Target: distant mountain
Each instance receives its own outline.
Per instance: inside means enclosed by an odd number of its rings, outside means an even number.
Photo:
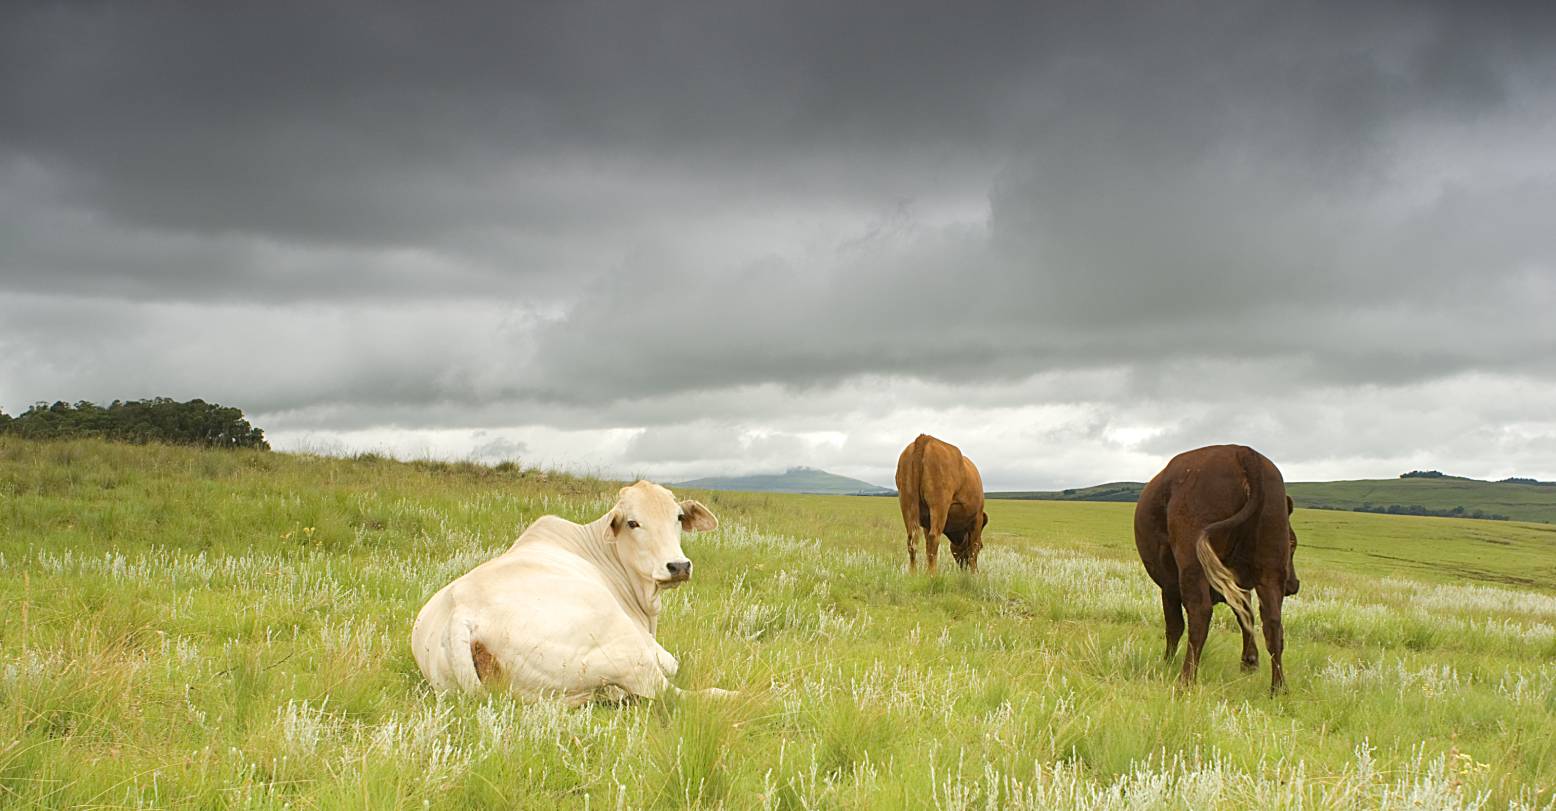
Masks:
[[[1444,475],[1433,471],[1413,471],[1395,479],[1324,482],[1287,482],[1287,489],[1298,507],[1396,514],[1505,519],[1549,523],[1556,522],[1556,485],[1531,479],[1514,478],[1493,482]],[[1135,502],[1144,484],[1136,482],[1114,482],[1090,487],[1051,491],[1013,491],[988,493],[989,498],[1080,501]]]
[[[885,495],[895,491],[860,480],[806,467],[793,467],[781,474],[765,474],[742,476],[710,477],[674,484],[675,488],[806,494],[857,495]]]

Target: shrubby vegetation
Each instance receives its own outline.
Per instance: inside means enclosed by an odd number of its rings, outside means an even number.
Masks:
[[[30,439],[62,439],[92,437],[132,443],[160,442],[168,444],[269,449],[262,429],[251,425],[240,409],[194,399],[184,402],[159,397],[146,400],[114,401],[105,407],[84,400],[72,404],[60,401],[50,404],[40,401],[15,418],[0,413],[0,431]]]
[[[1445,478],[1445,474],[1440,471],[1434,470],[1413,470],[1406,473],[1400,474],[1399,478],[1403,479],[1416,478]]]
[[[1548,482],[1526,477],[1511,477],[1500,480],[1498,483],[1517,484],[1551,487],[1556,487],[1556,482]]]

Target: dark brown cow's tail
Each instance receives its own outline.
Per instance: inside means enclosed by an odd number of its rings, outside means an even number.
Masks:
[[[1242,626],[1254,629],[1252,602],[1249,593],[1239,586],[1234,575],[1217,556],[1210,543],[1209,536],[1211,532],[1238,527],[1250,519],[1262,505],[1262,473],[1250,449],[1238,448],[1237,455],[1244,477],[1245,503],[1234,515],[1206,526],[1196,540],[1196,554],[1211,586],[1220,593],[1237,616]]]

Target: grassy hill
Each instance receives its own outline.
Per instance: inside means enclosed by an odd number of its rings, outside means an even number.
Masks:
[[[1197,687],[1175,688],[1178,661],[1162,662],[1160,600],[1134,557],[1128,504],[993,501],[980,574],[907,575],[897,508],[891,499],[720,492],[695,492],[721,519],[720,529],[684,541],[698,571],[691,584],[665,595],[658,640],[681,659],[680,686],[738,689],[734,700],[695,697],[573,710],[501,696],[437,696],[426,688],[407,647],[412,618],[433,590],[508,546],[524,525],[549,512],[584,521],[607,510],[618,484],[502,467],[74,442],[34,443],[0,437],[0,753],[0,807],[13,808],[944,808],[1552,808],[1556,735],[1556,529],[1543,525],[1298,510],[1302,593],[1285,604],[1289,693],[1268,696],[1268,671],[1241,673],[1236,630],[1225,609],[1216,615]]]
[[[986,493],[989,498],[1012,500],[1087,501],[1118,502],[1135,502],[1144,486],[1143,482],[1111,482],[1088,487],[1067,489],[1059,491],[1007,491]]]
[[[1287,490],[1297,505],[1302,507],[1387,512],[1392,505],[1401,508],[1420,507],[1431,512],[1449,512],[1461,507],[1467,516],[1477,511],[1514,520],[1547,523],[1556,522],[1556,485],[1548,483],[1493,482],[1447,476],[1439,478],[1406,478],[1325,482],[1287,482]],[[990,498],[1063,501],[1136,501],[1144,484],[1137,482],[1114,482],[1091,487],[1052,491],[990,492]]]
[[[888,489],[860,480],[806,467],[793,467],[781,474],[767,474],[740,476],[703,478],[672,485],[677,487],[725,491],[788,493],[799,494],[848,495],[878,495],[894,492]]]
[[[1349,510],[1364,506],[1418,505],[1435,510],[1452,510],[1457,507],[1507,516],[1515,520],[1549,523],[1556,522],[1556,485],[1496,482],[1447,477],[1323,482],[1297,482],[1287,486],[1294,500],[1304,506],[1321,506]]]

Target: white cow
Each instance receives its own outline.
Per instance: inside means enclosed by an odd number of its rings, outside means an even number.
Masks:
[[[678,668],[678,660],[655,640],[661,591],[689,580],[693,566],[681,549],[680,532],[712,530],[718,519],[694,499],[677,502],[667,488],[645,481],[620,489],[617,502],[607,514],[584,526],[549,514],[535,521],[506,552],[466,573],[436,593],[422,609],[412,630],[412,651],[423,674],[437,689],[475,692],[488,688],[559,697],[570,703],[584,703],[598,695],[654,697],[665,690]]]

